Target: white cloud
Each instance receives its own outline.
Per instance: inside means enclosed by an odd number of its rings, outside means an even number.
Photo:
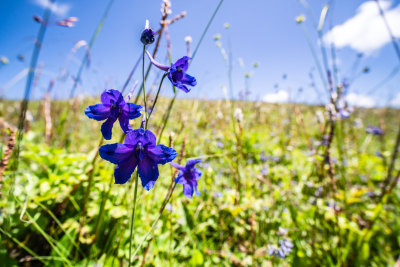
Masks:
[[[289,93],[284,90],[279,90],[278,92],[272,93],[268,93],[264,95],[263,100],[263,101],[273,103],[281,103],[288,102],[289,98]]]
[[[397,94],[394,98],[390,103],[390,105],[396,107],[400,108],[400,93],[397,93]]]
[[[390,36],[382,18],[379,13],[378,7],[376,1],[367,1],[359,6],[355,15],[340,25],[336,26],[324,36],[324,40],[329,43],[333,42],[335,46],[339,48],[348,46],[357,51],[367,54],[379,49],[386,44],[391,41]],[[390,1],[383,1],[379,1],[381,7],[384,11],[387,20],[392,32],[395,37],[400,37],[400,4],[393,8]]]
[[[35,4],[43,8],[50,8],[52,12],[53,13],[59,16],[65,16],[69,11],[71,7],[69,4],[59,4],[53,3],[49,0],[34,0]]]
[[[346,97],[346,99],[349,105],[352,106],[356,106],[361,107],[370,108],[375,106],[375,103],[374,99],[366,95],[359,94],[353,93],[349,93]]]

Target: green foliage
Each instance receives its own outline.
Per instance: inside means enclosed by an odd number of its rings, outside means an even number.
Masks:
[[[332,191],[332,185],[323,156],[324,147],[319,147],[316,142],[322,140],[321,129],[324,125],[318,124],[315,113],[324,107],[296,106],[300,113],[293,113],[294,106],[236,102],[236,107],[242,109],[244,117],[237,125],[239,136],[232,133],[229,103],[219,101],[177,100],[161,142],[167,144],[170,138],[175,149],[179,152],[186,138],[184,161],[193,157],[201,157],[203,174],[199,182],[200,197],[195,197],[191,200],[184,198],[180,184],[176,189],[153,234],[139,252],[135,260],[135,265],[156,266],[272,266],[381,266],[393,265],[400,251],[399,192],[398,187],[380,202],[381,183],[385,177],[398,121],[396,111],[388,109],[356,110],[350,118],[340,122],[341,139],[335,139],[332,148],[337,191]],[[94,101],[74,99],[75,102],[52,102],[53,130],[49,146],[45,144],[44,129],[44,118],[36,115],[23,141],[19,169],[15,176],[15,184],[11,184],[13,174],[8,167],[3,177],[3,195],[0,200],[1,216],[0,266],[6,266],[100,266],[126,266],[128,261],[129,239],[129,223],[133,194],[133,178],[126,185],[115,185],[113,179],[113,165],[98,158],[94,160],[100,140],[99,123],[85,118],[83,112],[85,106]],[[137,247],[155,219],[170,185],[174,172],[169,165],[160,167],[160,176],[154,188],[148,192],[139,187],[133,249]],[[293,242],[293,250],[284,260],[267,253],[272,246],[277,246],[282,238],[278,233],[280,227],[288,229],[287,237]],[[157,112],[149,123],[149,128],[158,129],[168,104],[167,99],[160,99]],[[387,128],[382,138],[366,135],[364,126],[383,122]],[[17,114],[10,111],[4,120],[15,124]],[[93,180],[87,200],[85,197],[90,176]],[[39,103],[31,103],[31,113],[40,108]],[[362,120],[364,127],[355,127],[354,121]],[[110,142],[120,141],[117,133]],[[4,152],[6,142],[2,142],[0,151]],[[374,154],[378,151],[382,152],[384,159]],[[4,130],[3,141],[10,134]],[[140,120],[133,122],[138,128]]]

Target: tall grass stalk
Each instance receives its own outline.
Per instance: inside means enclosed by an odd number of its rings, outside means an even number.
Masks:
[[[210,27],[224,0],[220,0],[220,1],[215,9],[206,26],[202,33],[202,34],[194,50],[192,56],[192,60],[188,63],[190,64],[192,63],[202,43],[204,38]],[[158,141],[159,143],[161,139],[164,131],[167,125],[170,115],[172,109],[175,102],[177,96],[177,92],[174,87],[174,97],[171,99],[167,109],[163,117],[162,124],[158,128],[159,135],[158,137]]]
[[[70,99],[74,96],[76,89],[80,81],[82,73],[84,68],[87,63],[88,58],[95,41],[97,38],[107,18],[109,12],[114,2],[114,0],[110,0],[100,21],[88,44],[85,55],[84,56],[81,62],[81,64],[75,77],[74,81],[73,86],[70,92]]]
[[[55,0],[51,0],[49,6],[45,9],[43,17],[35,43],[30,64],[28,75],[26,83],[24,95],[23,99],[21,103],[21,109],[18,121],[18,129],[16,141],[16,145],[14,151],[13,161],[11,167],[12,172],[11,176],[10,187],[8,194],[8,203],[12,203],[12,201],[14,194],[15,179],[18,171],[20,151],[24,132],[26,115],[28,108],[32,89],[35,76],[35,72],[44,39],[49,19],[51,15],[51,7],[55,2]],[[8,223],[12,218],[6,218],[5,223],[6,230],[8,230]]]
[[[395,164],[399,150],[400,144],[400,123],[398,131],[390,162],[385,180],[383,182],[382,190],[378,201],[382,201],[384,195],[386,194],[387,190],[387,186],[390,184],[392,173],[395,167]],[[392,44],[397,56],[397,57],[400,62],[400,48],[394,35],[389,25],[384,11],[381,7],[378,0],[374,0],[377,4],[380,14],[385,24],[387,30],[391,38]]]

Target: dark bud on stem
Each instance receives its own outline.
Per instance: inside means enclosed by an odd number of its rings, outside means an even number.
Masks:
[[[146,45],[152,44],[155,40],[155,33],[151,28],[147,28],[146,30],[145,28],[141,35],[141,39],[140,39],[143,44]]]

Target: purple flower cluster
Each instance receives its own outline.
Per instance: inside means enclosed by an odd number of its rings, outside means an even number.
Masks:
[[[380,127],[375,126],[371,126],[371,125],[367,127],[365,131],[366,131],[366,133],[374,135],[383,135],[384,132],[383,131]]]
[[[177,156],[177,152],[172,148],[156,143],[156,137],[150,130],[142,128],[137,129],[133,129],[128,121],[142,116],[141,112],[147,113],[141,106],[132,103],[128,103],[129,97],[125,101],[121,93],[118,90],[110,89],[103,92],[101,96],[101,104],[91,105],[85,109],[85,114],[91,119],[99,121],[105,120],[101,127],[101,132],[105,140],[110,140],[112,137],[112,130],[114,123],[118,120],[122,130],[126,135],[124,143],[107,144],[100,147],[99,152],[100,157],[116,165],[114,172],[115,184],[125,184],[130,178],[137,167],[143,188],[149,190],[153,187],[159,176],[158,165],[169,164],[180,171],[174,181],[183,185],[183,193],[187,198],[192,198],[194,192],[198,197],[200,193],[197,188],[197,183],[202,173],[195,165],[202,161],[197,159],[193,160],[189,160],[185,166],[180,165],[172,162]],[[190,91],[186,85],[195,86],[197,82],[195,78],[186,74],[189,64],[190,57],[183,57],[169,67],[160,64],[153,59],[147,51],[146,51],[152,63],[159,68],[167,72],[166,74],[173,85],[186,92]],[[146,27],[141,36],[141,41],[145,46],[151,44],[154,40],[155,32],[149,27],[146,21]]]
[[[289,238],[287,236],[287,229],[286,229],[279,227],[278,236],[282,236],[280,237],[283,239],[279,240],[279,246],[270,245],[269,251],[269,255],[277,257],[276,256],[280,258],[284,258],[289,255],[292,250],[293,246],[293,244]]]

